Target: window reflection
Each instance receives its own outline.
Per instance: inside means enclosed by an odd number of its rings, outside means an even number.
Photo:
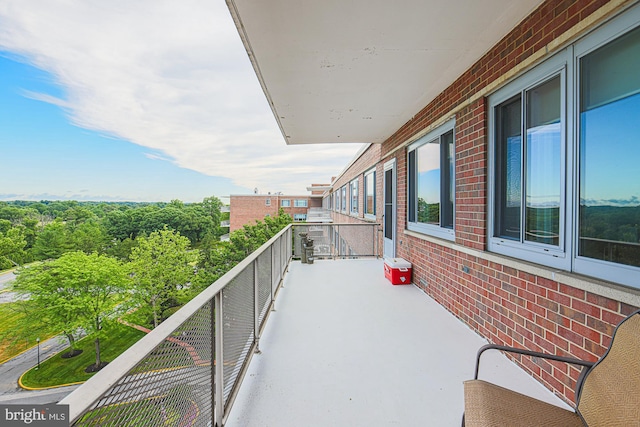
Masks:
[[[561,190],[561,129],[560,78],[559,76],[527,92],[527,108],[526,183],[525,240],[554,245],[559,245],[559,234]]]
[[[417,153],[418,170],[417,179],[418,207],[418,222],[440,225],[440,148],[439,139],[436,139],[418,148]]]
[[[496,161],[497,176],[496,183],[496,209],[497,215],[496,232],[497,236],[516,240],[520,240],[521,204],[521,120],[521,100],[519,96],[515,99],[508,102],[496,108],[497,116],[498,130]]]
[[[640,30],[634,30],[625,36],[597,50],[583,58],[580,63],[580,174],[579,255],[587,257],[640,267],[640,72]]]

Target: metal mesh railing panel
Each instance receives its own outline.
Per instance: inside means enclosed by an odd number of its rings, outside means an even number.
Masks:
[[[243,366],[246,360],[248,352],[253,342],[254,334],[254,264],[250,264],[223,289],[222,296],[223,336],[224,382],[224,400],[225,404]]]
[[[302,258],[302,245],[301,240],[300,233],[308,233],[308,225],[296,225],[294,229],[293,236],[293,251],[294,257],[298,258]]]
[[[258,257],[258,298],[259,320],[259,325],[262,326],[265,317],[268,309],[271,298],[272,259],[271,251],[266,251]]]
[[[212,376],[211,365],[212,326],[210,304],[205,304],[140,362],[125,376],[118,381],[87,412],[74,423],[75,426],[146,426],[177,425],[204,426],[212,420],[211,381]]]
[[[266,319],[274,288],[280,284],[291,256],[293,231],[289,228],[251,260],[244,260],[234,273],[213,285],[217,290],[210,288],[189,305],[188,311],[170,321],[173,329],[169,337],[165,338],[166,329],[159,329],[141,340],[135,351],[128,351],[107,368],[102,378],[95,377],[61,402],[71,404],[74,426],[210,426],[214,423],[220,423],[229,410],[229,405],[238,389],[240,377],[250,358],[255,336],[254,329],[256,322],[261,325]],[[212,357],[221,359],[220,365],[212,363]],[[214,315],[221,323],[214,324]],[[217,308],[212,309],[215,299]]]
[[[293,253],[295,258],[302,258],[302,246],[300,233],[307,233],[308,238],[313,240],[313,254],[316,259],[339,257],[340,258],[378,256],[376,243],[378,224],[306,224],[302,225],[295,225],[293,229]]]
[[[333,231],[334,249],[339,249],[337,256],[342,257],[375,256],[375,243],[377,224],[373,224],[365,226],[353,225],[344,225],[335,225]]]

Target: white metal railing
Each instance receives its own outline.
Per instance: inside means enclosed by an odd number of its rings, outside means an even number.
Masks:
[[[122,426],[194,425],[223,426],[253,354],[259,351],[259,339],[291,259],[293,228],[289,225],[221,278],[60,402],[70,406],[70,423],[75,426],[115,425]]]

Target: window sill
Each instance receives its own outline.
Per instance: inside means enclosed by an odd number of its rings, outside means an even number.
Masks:
[[[631,305],[640,308],[640,289],[633,288],[618,284],[575,273],[543,266],[492,252],[480,251],[460,245],[454,242],[405,229],[403,234],[454,250],[467,255],[512,268],[529,274],[542,277],[569,286]]]

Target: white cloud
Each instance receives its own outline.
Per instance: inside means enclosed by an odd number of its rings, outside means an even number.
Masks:
[[[45,94],[28,93],[27,96],[61,106],[76,125],[124,139],[160,152],[180,166],[209,175],[230,178],[235,184],[251,189],[304,193],[306,186],[312,182],[326,182],[350,160],[361,145],[286,146],[267,104],[225,4],[223,0],[109,0],[4,0],[0,5],[0,48],[21,55],[34,65],[51,73],[65,90],[64,100]]]

